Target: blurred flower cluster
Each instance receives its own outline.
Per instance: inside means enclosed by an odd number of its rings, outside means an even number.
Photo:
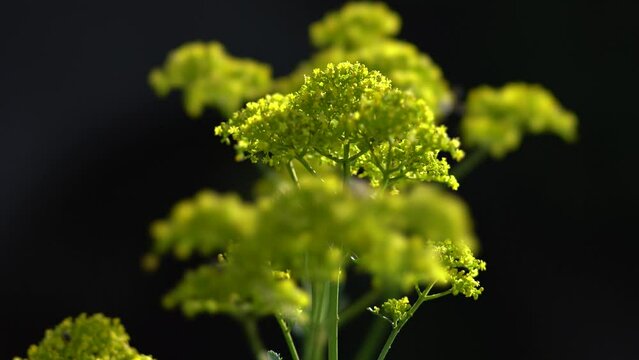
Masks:
[[[341,273],[343,282],[348,271],[369,274],[373,288],[385,291],[406,292],[415,286],[437,282],[452,289],[453,293],[476,298],[483,290],[476,279],[479,271],[485,269],[485,263],[471,255],[476,242],[468,209],[458,197],[435,186],[420,185],[411,187],[395,195],[374,196],[371,187],[366,194],[361,188],[344,190],[339,177],[302,176],[299,189],[287,182],[278,182],[270,185],[274,190],[268,195],[258,196],[254,203],[244,202],[232,196],[203,191],[191,199],[179,202],[168,218],[153,223],[154,254],[160,256],[170,252],[182,259],[196,254],[202,257],[214,257],[218,259],[187,273],[182,282],[164,298],[168,307],[180,306],[187,315],[202,313],[226,313],[236,316],[257,316],[282,314],[291,320],[304,322],[309,298],[305,284],[336,280]]]
[[[125,360],[153,360],[150,356],[139,354],[136,349],[129,345],[129,337],[118,319],[111,319],[99,314],[88,316],[83,314],[75,318],[67,318],[54,328],[46,331],[45,336],[39,344],[31,346],[27,352],[27,359],[34,360],[60,360],[64,359],[85,360],[110,359]],[[15,360],[26,360],[16,356]]]

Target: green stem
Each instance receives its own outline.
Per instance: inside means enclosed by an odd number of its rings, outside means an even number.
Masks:
[[[267,353],[259,336],[256,320],[252,319],[248,320],[243,320],[242,323],[252,351],[254,355],[256,360],[266,360],[266,355]]]
[[[344,186],[345,188],[347,183],[348,178],[350,175],[350,162],[349,158],[350,148],[350,143],[348,143],[344,145],[343,150],[343,159],[344,159],[342,163],[343,171],[343,175],[342,173]]]
[[[336,281],[330,282],[329,287],[328,324],[328,360],[338,360],[338,339],[339,317],[339,297],[340,275],[338,272],[338,277]]]
[[[310,174],[315,175],[313,176],[317,175],[317,173],[315,169],[305,160],[303,156],[301,156],[296,158]]]
[[[317,316],[319,309],[319,302],[320,296],[318,296],[319,288],[315,282],[311,282],[311,299],[310,322],[306,334],[304,344],[304,360],[313,360],[313,355],[315,343],[315,333],[317,330]]]
[[[293,360],[300,360],[299,356],[292,337],[290,329],[281,315],[276,315],[276,319],[281,329],[287,345]]]
[[[324,309],[325,291],[326,286],[322,283],[315,282],[311,283],[311,315],[310,322],[306,336],[304,345],[304,360],[315,360],[321,358],[323,343],[324,343],[323,338],[324,337],[323,330]]]
[[[351,162],[355,160],[363,155],[369,151],[369,149],[365,149],[347,159],[349,160],[347,161]]]
[[[329,159],[338,163],[342,163],[343,160],[331,155],[330,154],[323,151],[318,148],[314,148],[315,151],[321,155]]]
[[[362,313],[370,306],[375,302],[380,295],[379,291],[375,290],[371,290],[354,302],[341,313],[339,317],[340,321],[339,325],[343,326]]]
[[[386,174],[384,174],[382,182],[382,186],[380,188],[380,192],[383,193],[385,192],[388,187],[390,180],[389,176]]]
[[[422,292],[416,301],[410,309],[409,309],[405,318],[399,322],[395,328],[393,328],[377,359],[378,360],[383,360],[386,356],[392,345],[396,337],[407,322],[411,318],[421,305],[425,301],[435,299],[435,294],[433,297],[429,297],[428,294],[435,284],[433,281],[426,290]],[[443,295],[437,296],[438,297],[445,296]]]
[[[464,160],[452,169],[451,173],[459,180],[466,176],[474,169],[486,159],[489,154],[487,147],[482,147],[477,150],[470,155]]]
[[[370,329],[368,330],[367,335],[354,360],[369,360],[374,358],[374,354],[378,351],[379,345],[383,340],[388,325],[387,321],[380,318],[374,318],[373,323]]]
[[[295,170],[294,165],[292,161],[289,161],[287,168],[289,175],[294,183],[299,190],[300,186],[300,185],[298,177]]]
[[[452,289],[450,289],[443,292],[431,295],[425,296],[425,300],[428,301],[432,300],[448,295],[452,293]]]
[[[391,347],[392,343],[393,343],[400,330],[400,329],[399,325],[398,327],[393,329],[390,334],[384,346],[377,359],[378,360],[383,360],[386,356]]]
[[[370,149],[371,159],[380,172],[385,173],[386,173],[386,169],[381,165],[381,163],[376,155],[374,151],[374,149],[371,144]]]

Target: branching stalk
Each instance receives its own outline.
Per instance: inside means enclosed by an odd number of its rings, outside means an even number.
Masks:
[[[317,174],[316,170],[305,160],[303,156],[301,156],[296,158],[310,174],[316,176]]]
[[[328,335],[328,360],[338,360],[338,339],[339,317],[338,308],[339,310],[339,297],[340,275],[339,273],[337,280],[330,282],[329,289],[329,300],[327,325]]]
[[[344,159],[340,159],[325,152],[317,148],[314,148],[315,151],[321,155],[337,163],[342,163]]]
[[[292,337],[290,329],[288,325],[282,317],[281,315],[277,315],[276,319],[281,329],[290,353],[293,360],[300,360],[294,341]]]
[[[289,175],[294,183],[299,190],[300,186],[300,185],[298,177],[292,161],[289,161],[287,168]]]
[[[323,328],[325,315],[325,301],[327,298],[327,287],[325,283],[313,282],[311,285],[311,317],[310,322],[306,336],[304,346],[304,360],[317,360],[321,359],[323,350],[325,333]]]
[[[343,172],[342,177],[343,175],[343,180],[345,188],[348,180],[348,178],[350,175],[350,162],[349,158],[350,148],[350,143],[348,143],[344,145],[343,150],[343,163],[342,161]]]
[[[427,289],[422,292],[416,301],[413,305],[409,310],[405,318],[399,322],[395,328],[393,328],[387,339],[387,340],[378,357],[377,360],[383,360],[386,356],[390,349],[395,339],[401,330],[408,321],[414,314],[418,309],[424,301],[429,301],[449,294],[453,291],[450,289],[441,293],[435,294],[431,296],[428,295],[431,290],[435,284],[435,282],[431,283]]]
[[[365,154],[369,151],[369,149],[366,149],[362,150],[356,154],[348,158],[348,161],[351,162],[355,160]]]

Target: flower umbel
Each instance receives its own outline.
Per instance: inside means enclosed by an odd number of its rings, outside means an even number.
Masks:
[[[416,98],[410,93],[393,88],[390,81],[377,71],[369,71],[363,64],[344,62],[336,65],[328,64],[325,69],[316,69],[307,77],[300,89],[286,96],[277,94],[268,96],[248,105],[216,128],[216,132],[227,144],[233,138],[239,159],[247,158],[254,162],[263,162],[275,167],[287,166],[291,161],[296,160],[305,164],[316,158],[343,167],[348,175],[360,174],[375,186],[388,186],[404,180],[413,180],[443,182],[455,190],[458,186],[456,179],[447,173],[450,167],[441,153],[446,152],[459,161],[463,156],[459,141],[448,137],[445,127],[435,124],[432,112],[423,100]]]

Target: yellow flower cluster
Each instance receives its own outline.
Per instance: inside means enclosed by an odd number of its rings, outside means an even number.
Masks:
[[[165,96],[175,88],[183,91],[184,106],[189,116],[196,117],[200,116],[206,106],[216,107],[225,115],[229,115],[241,107],[246,100],[257,98],[267,93],[271,86],[271,70],[269,66],[252,60],[233,57],[226,52],[222,44],[215,42],[192,42],[181,46],[170,53],[162,67],[153,69],[149,75],[149,82],[159,96]]]
[[[275,167],[287,166],[293,159],[305,164],[315,158],[344,167],[345,176],[358,174],[369,179],[373,185],[386,187],[404,179],[443,182],[455,190],[458,186],[456,179],[447,173],[450,167],[446,159],[439,154],[446,151],[456,160],[460,160],[464,155],[458,140],[449,138],[445,127],[436,125],[432,113],[424,101],[391,86],[391,82],[377,71],[369,71],[363,64],[344,62],[337,65],[329,64],[323,69],[316,69],[307,77],[300,89],[288,95],[269,95],[252,103],[216,128],[216,133],[228,143],[234,139],[239,160],[247,158],[254,162],[263,162]]]
[[[411,307],[408,297],[403,297],[399,299],[389,299],[382,304],[381,307],[375,306],[370,309],[371,312],[385,319],[390,322],[393,328],[397,327],[399,323],[405,320]]]
[[[31,346],[28,350],[27,355],[24,359],[17,357],[13,360],[63,360],[67,359],[80,360],[154,360],[149,356],[140,354],[129,345],[129,337],[118,319],[110,319],[101,314],[89,316],[83,314],[75,318],[67,318],[54,328],[46,331],[44,338],[39,344]]]
[[[469,94],[467,101],[465,114],[461,123],[462,133],[465,145],[487,149],[493,157],[499,158],[518,148],[525,133],[530,133],[534,134],[549,133],[557,135],[566,141],[573,141],[577,135],[577,118],[572,112],[565,110],[554,96],[540,85],[521,83],[511,83],[499,88],[482,86],[472,90]]]
[[[323,19],[314,23],[310,27],[310,38],[313,45],[319,48],[334,47],[352,48],[373,43],[388,36],[394,36],[399,32],[401,25],[401,18],[383,3],[365,2],[349,2],[338,11],[329,12]]]
[[[348,3],[338,11],[329,13],[321,20],[311,25],[310,30],[312,44],[321,49],[308,60],[303,62],[289,75],[276,80],[274,87],[277,92],[286,93],[295,91],[304,81],[304,76],[316,68],[323,68],[329,63],[337,63],[346,61],[362,63],[370,69],[379,71],[393,82],[394,87],[410,92],[418,98],[423,99],[433,111],[437,119],[442,118],[451,108],[454,100],[451,90],[440,69],[427,54],[421,53],[414,45],[393,38],[399,31],[401,23],[398,15],[381,3],[357,2],[359,3]]]

